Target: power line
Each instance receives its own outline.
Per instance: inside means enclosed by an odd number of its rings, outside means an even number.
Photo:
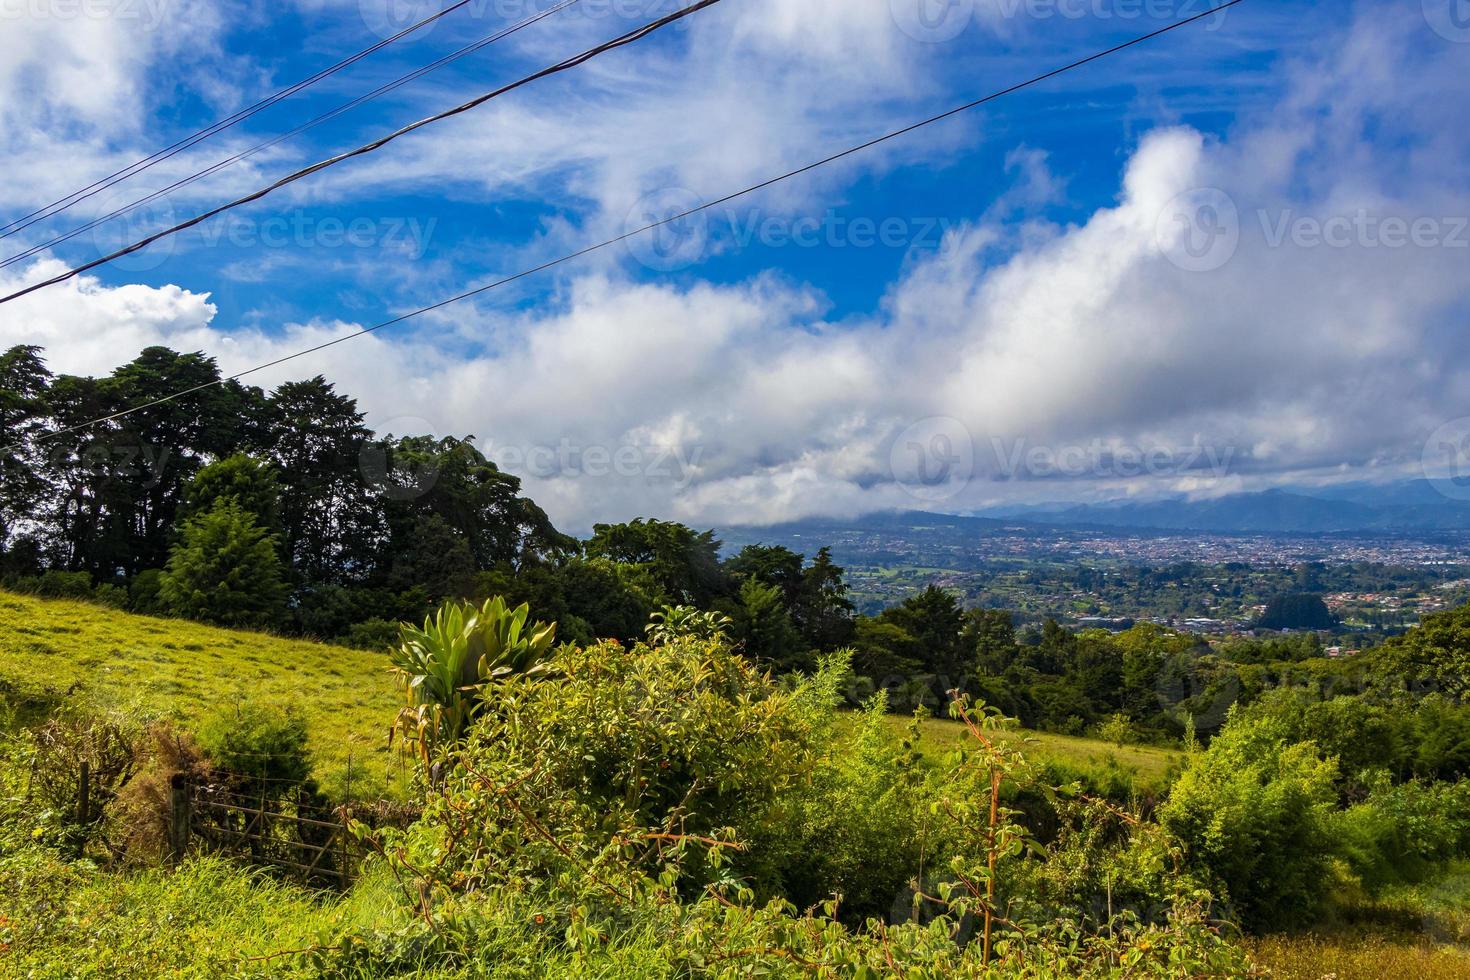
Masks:
[[[452,5],[305,79],[249,106],[84,188],[0,227],[0,239],[9,237],[42,220],[52,217],[118,183],[172,157],[211,136],[230,128],[253,115],[340,71],[429,24],[469,4],[473,0],[460,0]]]
[[[534,24],[580,1],[576,0],[563,0],[555,5],[484,37],[312,119],[291,130],[217,162],[209,167],[70,231],[0,261],[1,269],[39,254],[110,221],[127,214],[176,190],[219,171],[325,123],[347,112]]]
[[[38,438],[39,442],[108,422],[277,366],[437,310],[550,269],[656,229],[748,195],[968,111],[1163,35],[1237,5],[1245,0],[1226,0],[1215,7],[1026,80],[833,154],[799,168],[606,240],[430,305],[231,375],[170,394],[110,415],[48,433]],[[15,443],[4,450],[11,451],[21,447]]]
[[[222,213],[263,198],[281,188],[346,160],[373,152],[402,136],[428,125],[469,111],[486,102],[538,80],[577,67],[601,54],[632,44],[666,26],[716,4],[722,0],[698,0],[690,5],[539,71],[477,97],[460,105],[412,123],[356,149],[339,154],[292,173],[257,191],[146,237],[107,255],[0,298],[0,305],[53,285],[66,281],[80,274],[142,249],[155,242],[197,225]]]

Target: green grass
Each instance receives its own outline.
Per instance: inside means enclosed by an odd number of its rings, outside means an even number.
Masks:
[[[187,621],[139,616],[88,603],[46,599],[0,592],[0,680],[25,690],[75,691],[97,705],[189,725],[213,710],[248,700],[298,710],[307,722],[316,774],[331,791],[343,792],[350,758],[355,795],[393,794],[402,780],[401,760],[386,747],[386,730],[399,705],[399,695],[381,654],[301,640],[210,627]],[[1001,738],[1028,738],[1032,757],[1087,770],[1118,769],[1133,775],[1141,788],[1162,788],[1167,771],[1180,755],[1164,750],[1047,733],[1014,731],[1001,733]],[[966,736],[963,726],[948,720],[930,719],[923,722],[923,747],[936,755]],[[905,729],[910,719],[894,715],[890,723]]]
[[[0,871],[9,885],[0,896],[0,977],[70,980],[130,977],[213,978],[227,976],[262,978],[296,974],[297,961],[282,953],[306,948],[350,929],[401,926],[410,914],[381,875],[361,880],[344,896],[307,892],[217,858],[198,858],[173,869],[149,869],[131,873],[101,872],[85,864],[66,864],[43,851],[30,850],[0,859]]]
[[[997,738],[1008,741],[1026,740],[1025,752],[1033,760],[1057,763],[1071,768],[1094,771],[1116,767],[1136,780],[1139,789],[1158,790],[1164,788],[1169,770],[1182,762],[1182,753],[1150,746],[1118,745],[1102,740],[1018,729],[1008,729],[995,732]],[[946,719],[930,718],[922,722],[921,750],[937,755],[971,736],[963,724]],[[894,715],[888,720],[896,728],[906,730],[912,719]]]
[[[0,592],[0,680],[24,693],[73,692],[96,706],[179,723],[186,727],[211,711],[250,701],[298,711],[306,721],[315,773],[329,790],[344,792],[351,763],[351,792],[361,797],[392,792],[401,781],[401,761],[387,749],[386,734],[401,699],[382,654],[263,634],[214,628],[186,621],[139,616],[88,603],[45,599]]]

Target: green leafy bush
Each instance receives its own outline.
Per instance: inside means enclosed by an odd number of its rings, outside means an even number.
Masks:
[[[248,703],[219,710],[203,720],[198,729],[199,744],[214,765],[221,769],[268,784],[305,780],[311,769],[307,749],[307,729],[304,719],[297,714],[279,708]]]
[[[159,582],[159,596],[166,609],[177,615],[227,626],[268,627],[279,619],[286,592],[275,539],[257,524],[253,516],[228,497],[220,500],[208,511],[186,523],[180,540],[172,549],[166,570]]]
[[[1224,889],[1241,922],[1254,931],[1281,928],[1310,920],[1326,898],[1334,843],[1331,818],[1336,798],[1336,763],[1322,759],[1313,743],[1290,743],[1286,726],[1275,718],[1246,718],[1233,708],[1228,721],[1207,750],[1192,755],[1159,813],[1160,822],[1182,842],[1188,859]]]

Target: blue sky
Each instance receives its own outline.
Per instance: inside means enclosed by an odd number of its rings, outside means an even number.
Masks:
[[[1470,27],[1459,0],[1330,4],[1248,1],[1220,15],[676,227],[254,379],[263,386],[322,372],[359,398],[379,428],[476,435],[567,526],[648,512],[697,522],[752,521],[899,506],[960,510],[1006,502],[1235,491],[1285,484],[1420,476],[1433,447],[1469,436],[1464,320],[1470,192],[1462,90],[1470,58]],[[0,343],[42,342],[59,370],[103,372],[149,342],[209,351],[232,371],[429,303],[743,186],[1205,9],[1199,0],[726,0],[654,37],[413,135],[77,282],[0,309]],[[439,6],[401,0],[305,0],[261,6],[168,0],[0,0],[0,140],[10,161],[0,212],[8,221],[356,51]],[[672,0],[584,0],[484,50],[28,263],[0,269],[5,284],[21,284],[469,97],[669,12]],[[342,73],[0,245],[7,256],[203,168],[548,6],[550,0],[478,0]]]

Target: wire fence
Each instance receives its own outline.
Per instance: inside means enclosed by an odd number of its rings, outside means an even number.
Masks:
[[[206,780],[179,774],[172,779],[168,843],[171,858],[177,862],[193,851],[221,854],[264,867],[309,886],[346,889],[357,876],[368,850],[349,827],[354,820],[372,827],[391,825],[405,826],[419,816],[415,807],[386,800],[334,803],[322,795],[312,783],[269,779],[216,771]]]

